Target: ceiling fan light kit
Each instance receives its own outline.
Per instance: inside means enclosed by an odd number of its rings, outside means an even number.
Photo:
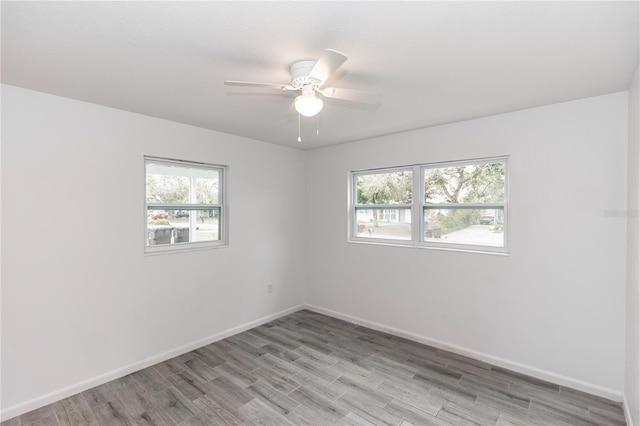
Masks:
[[[323,107],[323,101],[315,95],[314,89],[310,86],[304,86],[302,89],[302,94],[296,98],[294,102],[294,106],[297,112],[306,117],[313,117],[321,111]]]
[[[323,108],[324,102],[318,95],[329,98],[360,103],[378,103],[378,95],[370,93],[347,89],[326,88],[322,87],[330,76],[348,59],[345,55],[332,49],[325,49],[318,61],[297,61],[290,66],[291,84],[279,84],[229,80],[225,81],[225,85],[236,86],[272,88],[276,88],[286,91],[298,91],[302,93],[295,98],[293,105],[296,111],[301,115],[308,117],[316,116]]]
[[[319,98],[312,94],[308,95],[301,95],[296,98],[295,103],[295,108],[297,112],[306,117],[312,117],[319,113],[323,107],[323,101]]]

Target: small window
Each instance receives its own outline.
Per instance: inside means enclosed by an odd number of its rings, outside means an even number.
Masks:
[[[507,157],[432,164],[423,164],[405,167],[352,172],[352,199],[350,240],[354,241],[388,243],[419,246],[481,251],[506,252],[507,208]]]
[[[409,169],[397,169],[399,170],[368,172],[354,174],[355,187],[355,236],[361,238],[411,240],[411,223],[412,183],[413,170]]]
[[[173,250],[203,248],[226,245],[226,216],[224,200],[224,182],[225,167],[200,163],[145,157],[145,249],[146,253]]]

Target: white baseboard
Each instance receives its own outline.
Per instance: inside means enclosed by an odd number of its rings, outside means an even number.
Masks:
[[[634,424],[632,420],[633,420],[631,414],[630,409],[627,398],[626,399],[626,394],[623,394],[623,408],[626,422],[627,426],[638,426],[638,424]]]
[[[207,345],[258,326],[303,309],[305,305],[299,305],[294,307],[266,316],[205,338],[139,361],[134,363],[66,387],[8,408],[3,409],[0,415],[0,421],[4,421],[68,397],[124,376]]]
[[[312,311],[330,316],[356,324],[404,338],[471,358],[550,382],[618,402],[623,402],[623,394],[614,390],[606,388],[558,374],[508,360],[427,337],[352,316],[313,305],[306,304],[304,308]]]

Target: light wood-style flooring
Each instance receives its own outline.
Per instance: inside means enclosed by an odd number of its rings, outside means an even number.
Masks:
[[[4,422],[1,426],[18,425],[289,425],[533,425],[626,425],[621,404],[527,376],[475,360],[309,311],[303,310],[86,391]]]

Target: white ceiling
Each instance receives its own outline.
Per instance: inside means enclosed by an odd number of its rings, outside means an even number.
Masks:
[[[638,63],[639,37],[639,1],[553,2],[240,2],[2,2],[2,82],[23,87],[270,142],[307,149],[558,102],[626,90]],[[325,47],[337,50],[350,57],[329,82],[333,86],[381,93],[381,104],[375,109],[327,100],[319,118],[320,135],[316,135],[316,118],[302,118],[302,143],[297,143],[297,115],[289,112],[294,94],[268,89],[223,86],[226,79],[290,83],[288,65],[301,59],[317,59]]]

